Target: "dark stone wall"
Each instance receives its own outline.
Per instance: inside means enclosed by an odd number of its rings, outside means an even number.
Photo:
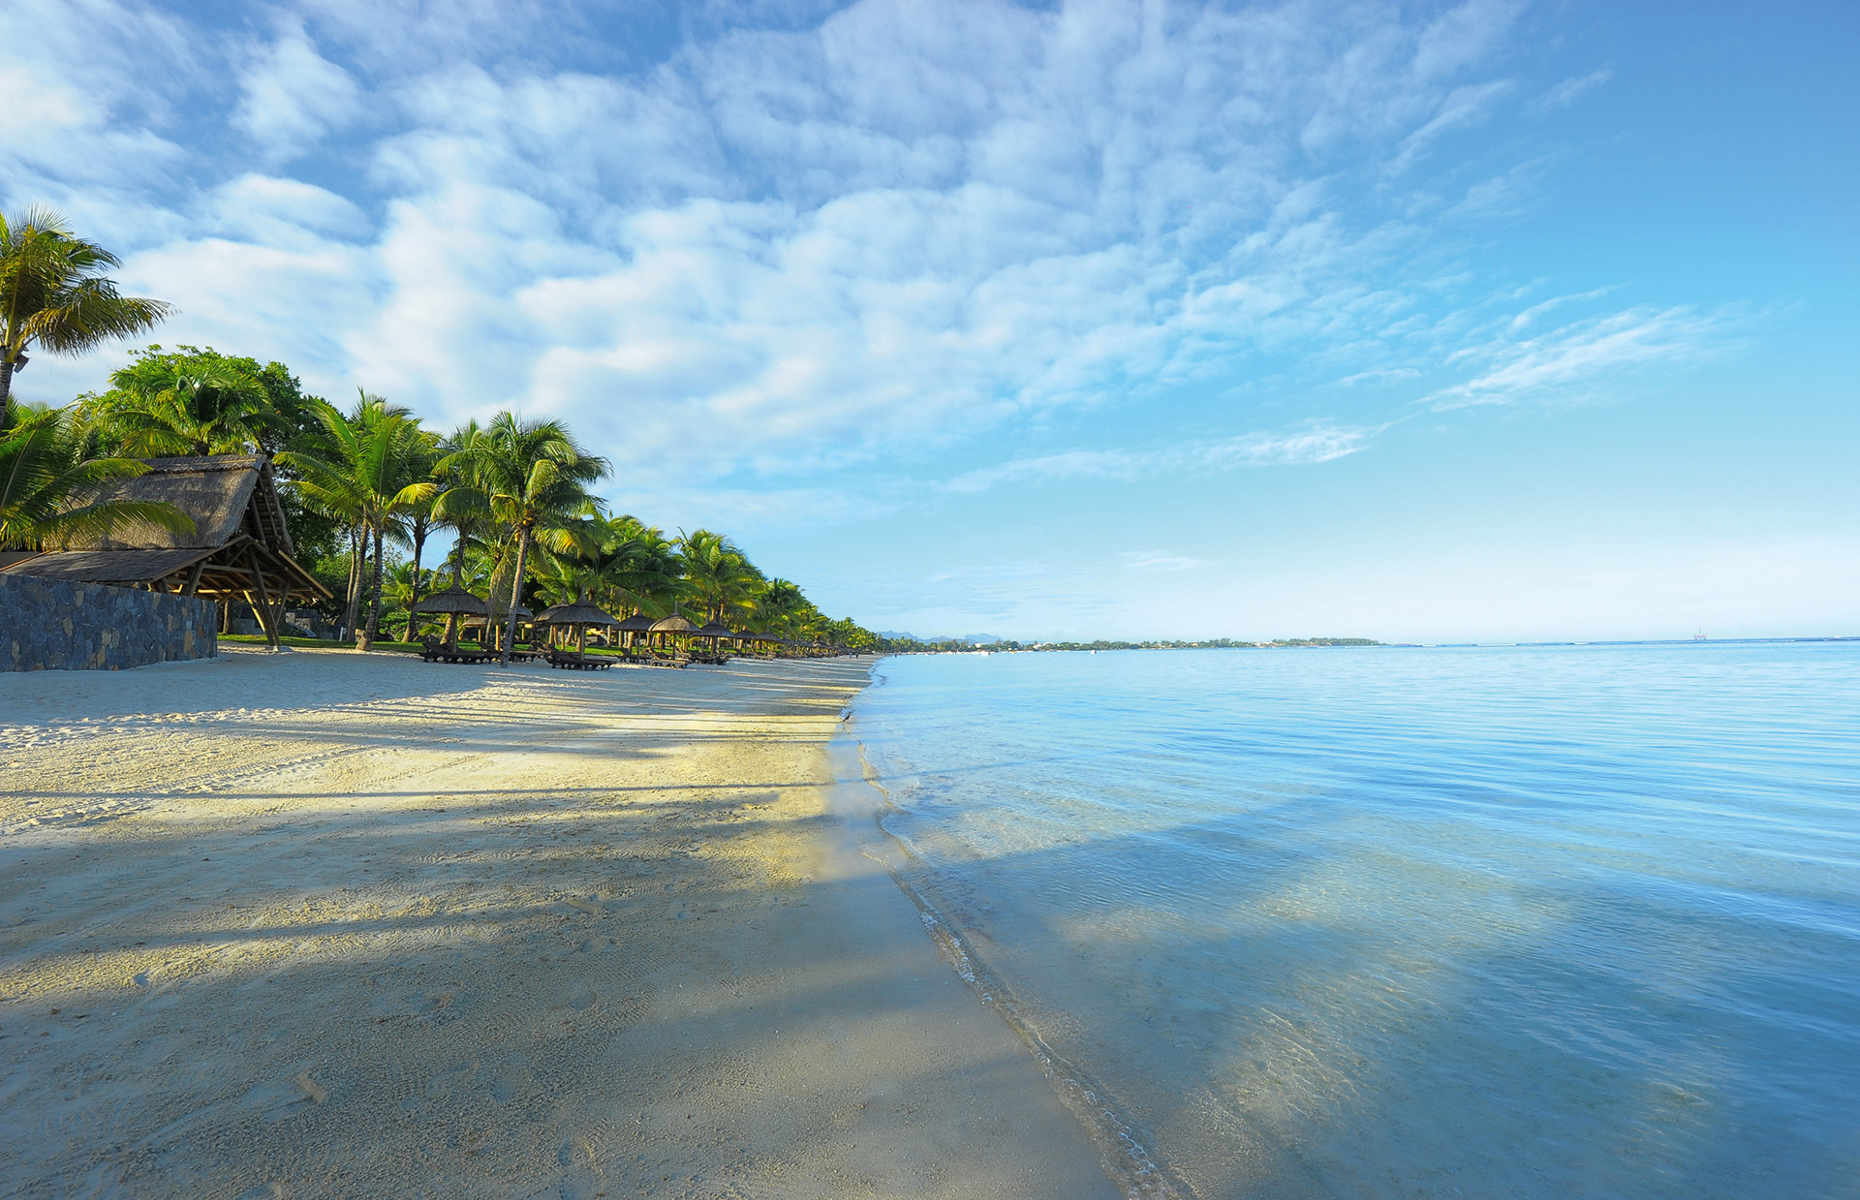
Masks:
[[[210,600],[93,584],[78,584],[0,573],[0,670],[83,669],[123,669],[166,661],[216,656],[217,605]]]

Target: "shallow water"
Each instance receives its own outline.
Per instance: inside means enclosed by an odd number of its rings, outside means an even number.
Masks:
[[[856,736],[895,808],[882,823],[912,853],[906,879],[964,942],[997,998],[1100,1103],[1106,1123],[1161,1166],[1150,1186],[1198,1196],[1860,1196],[1860,643],[1163,652],[887,658],[854,706]]]

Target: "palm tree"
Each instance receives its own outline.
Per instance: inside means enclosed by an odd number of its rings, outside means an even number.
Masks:
[[[455,539],[450,558],[452,565],[451,587],[462,587],[467,552],[474,542],[482,540],[489,528],[490,514],[482,496],[471,484],[466,472],[468,464],[463,454],[484,432],[473,419],[440,439],[435,450],[439,456],[430,473],[441,488],[431,510],[433,523],[453,529]],[[444,636],[445,644],[454,645],[458,626],[458,614],[447,614]]]
[[[685,578],[688,591],[703,606],[709,620],[724,621],[732,604],[746,608],[762,580],[761,574],[726,536],[701,529],[688,534],[681,533],[679,545],[685,568]]]
[[[458,469],[477,498],[466,505],[480,503],[515,544],[501,661],[507,663],[514,634],[531,544],[540,538],[561,552],[571,552],[580,541],[575,526],[581,519],[599,514],[599,502],[588,489],[607,471],[608,462],[581,449],[558,421],[525,422],[508,412],[499,413],[468,446],[443,460],[442,467]]]
[[[108,484],[142,475],[148,466],[128,458],[89,456],[86,437],[76,426],[71,409],[43,410],[19,410],[11,427],[0,429],[0,549],[34,549],[72,539],[82,541],[110,535],[143,524],[179,532],[191,532],[194,522],[170,504],[96,499],[98,491]]]
[[[137,457],[254,453],[261,447],[261,437],[277,421],[267,393],[259,379],[226,363],[209,364],[191,370],[167,357],[145,356],[111,375],[112,390],[95,400],[94,417],[101,436],[119,445],[123,453]]]
[[[373,561],[372,599],[367,623],[357,633],[357,649],[367,651],[378,636],[384,542],[388,536],[402,536],[402,518],[421,505],[429,505],[440,488],[421,470],[422,454],[430,452],[430,445],[408,411],[362,391],[357,409],[348,417],[325,403],[318,413],[328,444],[313,451],[286,451],[279,455],[280,462],[297,472],[303,493],[327,512],[350,522],[352,531],[351,587],[345,629],[356,629],[361,588],[362,561],[372,537]]]
[[[100,246],[77,238],[62,217],[46,209],[31,208],[13,218],[0,217],[0,430],[11,426],[11,377],[27,363],[26,349],[33,344],[57,354],[81,354],[113,338],[126,337],[148,330],[165,316],[171,306],[158,300],[122,296],[104,272],[121,264],[116,257]]]
[[[406,609],[408,614],[402,640],[412,641],[419,620],[413,609],[423,589],[432,585],[437,572],[421,572],[411,563],[401,563],[386,571],[382,586],[383,599],[393,608]]]
[[[763,614],[765,630],[772,630],[791,637],[794,623],[803,611],[811,606],[798,585],[786,579],[777,578],[768,581],[757,601],[758,610]]]
[[[424,544],[438,522],[433,503],[416,502],[408,509],[405,519],[406,534],[412,546],[411,572],[412,586],[406,598],[407,626],[410,638],[416,619],[415,609],[421,597],[423,577],[421,571]],[[424,480],[433,483],[432,497],[437,498],[441,485],[433,477],[440,455],[440,440],[438,436],[416,426],[407,448],[406,473],[416,480]]]

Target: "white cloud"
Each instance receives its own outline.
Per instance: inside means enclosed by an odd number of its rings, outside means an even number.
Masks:
[[[588,20],[539,3],[449,0],[413,7],[317,0],[252,44],[94,0],[58,7],[22,0],[60,46],[92,42],[102,70],[38,92],[39,150],[0,145],[0,179],[32,178],[34,198],[73,196],[88,229],[132,252],[125,281],[181,305],[160,336],[282,358],[332,395],[363,383],[444,425],[503,406],[566,416],[636,490],[792,488],[806,472],[959,442],[1014,418],[1044,419],[1073,407],[1145,404],[1197,386],[1276,404],[1325,385],[1416,379],[1496,395],[1512,330],[1538,321],[1490,299],[1512,281],[1492,280],[1449,218],[1520,212],[1534,168],[1479,160],[1486,182],[1420,195],[1414,176],[1456,162],[1457,132],[1500,116],[1514,84],[1498,78],[1518,6],[1474,1],[1430,20],[1373,7],[1171,11],[1124,6],[925,5],[867,0],[824,14],[809,8],[688,9],[687,39],[661,45],[603,42]],[[1317,460],[1361,450],[1374,429],[1315,426],[1304,434],[1219,441],[1176,463],[1190,470]],[[134,92],[136,51],[110,22],[157,46],[190,46],[199,78]],[[1142,460],[1060,457],[1042,467],[1004,464],[1002,479],[1154,470]],[[263,171],[238,155],[200,162],[226,120],[261,143]],[[110,180],[59,148],[70,132]],[[177,142],[176,113],[192,105],[196,127]],[[113,347],[87,368],[95,378],[121,355]],[[135,170],[175,183],[146,187]]]
[[[1572,304],[1598,299],[1617,289],[1613,286],[1604,286],[1583,292],[1553,297],[1537,303],[1525,309],[1512,318],[1509,329],[1513,332],[1520,332],[1546,314],[1557,308]]]
[[[1703,356],[1723,325],[1722,318],[1702,315],[1684,307],[1658,309],[1644,307],[1569,323],[1538,337],[1517,343],[1499,342],[1472,348],[1469,357],[1484,357],[1494,364],[1472,379],[1434,392],[1423,402],[1435,411],[1504,404],[1579,387],[1595,388],[1624,369],[1655,362],[1683,362]]]
[[[1256,467],[1321,464],[1366,450],[1382,427],[1348,427],[1317,423],[1306,429],[1275,433],[1253,433],[1143,451],[1109,450],[1073,450],[1010,461],[966,472],[944,483],[946,491],[965,494],[978,493],[1002,486],[1085,478],[1123,481],[1188,472],[1216,472]]]
[[[1410,169],[1441,139],[1454,130],[1471,126],[1488,118],[1495,103],[1513,90],[1513,83],[1501,80],[1455,88],[1444,100],[1436,113],[1426,122],[1402,140],[1389,166],[1390,174],[1400,174]]]
[[[1487,57],[1501,42],[1526,5],[1521,0],[1471,0],[1445,13],[1430,24],[1420,37],[1414,59],[1415,73],[1424,78],[1436,78],[1457,72]]]
[[[240,235],[255,242],[274,244],[300,241],[304,237],[325,234],[355,238],[370,232],[366,215],[352,201],[331,191],[298,180],[249,173],[215,188],[209,207],[222,232]]]
[[[256,143],[260,154],[267,162],[284,163],[302,156],[331,132],[343,128],[361,112],[361,89],[343,68],[323,57],[299,20],[287,18],[279,22],[275,40],[252,48],[239,73],[241,96],[230,120]]]
[[[1543,115],[1573,106],[1583,95],[1610,82],[1613,77],[1613,70],[1604,67],[1580,76],[1565,79],[1549,89],[1532,103],[1532,111]]]
[[[1189,556],[1151,550],[1143,551],[1127,551],[1120,556],[1122,568],[1127,571],[1143,573],[1173,573],[1196,570],[1208,565],[1206,560]]]

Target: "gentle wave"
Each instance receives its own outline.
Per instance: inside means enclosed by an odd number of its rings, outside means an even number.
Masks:
[[[854,707],[857,735],[894,808],[882,824],[911,851],[903,882],[1012,1005],[1031,1039],[1092,1084],[1120,1135],[1192,1195],[1853,1196],[1860,1161],[1860,861],[1860,645],[1708,645],[1574,648],[1130,653],[890,658]]]

